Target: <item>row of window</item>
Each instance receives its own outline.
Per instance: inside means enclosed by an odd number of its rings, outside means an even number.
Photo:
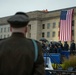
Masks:
[[[52,37],[55,37],[56,36],[56,32],[54,30],[52,33]],[[47,32],[47,38],[51,37],[50,36],[50,32]],[[42,37],[45,37],[45,32],[42,32]],[[72,36],[74,36],[74,30],[72,30]],[[59,33],[58,31],[58,37],[59,35],[60,31]]]
[[[47,23],[47,29],[50,29],[51,24],[49,23]],[[52,28],[56,28],[56,23],[54,22],[52,26],[54,27]],[[45,24],[42,24],[42,29],[45,29]]]
[[[50,29],[51,25],[51,23],[47,23],[47,30],[48,29]],[[56,28],[56,23],[57,22],[53,22],[52,27],[52,28]],[[42,29],[45,29],[46,27],[45,26],[46,24],[42,24]],[[74,20],[72,20],[72,26],[74,26]],[[31,29],[31,24],[28,25],[29,29]],[[60,21],[57,25],[58,25],[59,28],[60,26]]]
[[[0,31],[1,33],[4,32],[10,32],[10,27],[5,28],[7,27],[0,27]]]
[[[50,29],[51,23],[47,23],[47,29]],[[56,23],[54,21],[53,26],[54,29],[56,27]],[[42,29],[45,29],[45,24],[42,24]],[[29,29],[31,29],[31,24],[28,25]]]
[[[48,39],[50,36],[50,32],[47,32],[47,35],[46,35]],[[56,32],[52,32],[52,37],[55,37]],[[45,37],[45,32],[42,32],[42,37]]]
[[[0,35],[0,39],[6,38],[10,36],[10,34],[6,34],[8,35]]]
[[[53,22],[52,27],[52,28],[56,28],[56,22]],[[47,29],[50,29],[51,23],[47,23]],[[45,29],[45,24],[42,24],[42,29]],[[72,26],[74,26],[74,20],[72,20]],[[58,24],[58,27],[60,27],[60,21]]]

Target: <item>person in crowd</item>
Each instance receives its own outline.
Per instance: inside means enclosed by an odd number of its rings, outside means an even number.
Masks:
[[[62,49],[61,45],[58,45],[57,52],[58,53],[60,53],[61,55]]]
[[[58,44],[54,44],[53,47],[52,53],[57,53],[58,46],[56,45]]]
[[[46,42],[45,44],[46,47],[45,50],[48,54],[50,49],[50,48],[48,44]]]
[[[64,43],[64,50],[68,51],[69,50],[69,46],[66,40]]]
[[[53,44],[49,46],[49,53],[52,53],[53,51],[54,45]]]
[[[62,45],[61,41],[59,41],[59,44],[62,50],[63,50],[63,43]]]
[[[46,46],[44,41],[43,40],[41,44],[43,49],[47,48],[46,47]]]
[[[8,38],[4,40],[0,41],[0,75],[44,75],[45,72],[44,67],[44,61],[42,53],[42,49],[41,45],[38,41],[34,40],[36,43],[38,47],[37,57],[36,61],[34,61],[35,59],[35,49],[32,39],[30,39],[26,38],[27,26],[29,22],[29,18],[27,14],[23,12],[17,12],[16,14],[12,16],[7,20],[11,27],[12,31],[12,35]]]
[[[49,53],[50,48],[48,44],[47,43],[43,41],[42,44],[43,53]]]
[[[54,45],[53,44],[52,40],[49,45],[50,46]]]
[[[74,40],[72,40],[70,46],[70,54],[75,54],[75,45]]]

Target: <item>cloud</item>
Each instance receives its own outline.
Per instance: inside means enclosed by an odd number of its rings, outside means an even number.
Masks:
[[[48,9],[49,11],[54,10],[55,10],[63,8],[71,7],[76,5],[76,0],[69,0],[71,1],[67,0],[0,0],[0,17],[13,15],[15,12],[20,11],[29,12],[30,11],[39,10]]]

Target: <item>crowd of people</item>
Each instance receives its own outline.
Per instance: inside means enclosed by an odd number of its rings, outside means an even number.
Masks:
[[[46,53],[46,52],[53,53],[61,53],[63,51],[70,51],[70,54],[75,54],[75,44],[73,39],[70,44],[70,46],[67,42],[66,40],[63,45],[61,42],[61,41],[56,42],[52,42],[52,41],[48,44],[44,41],[42,41],[41,45],[42,43],[43,52]]]

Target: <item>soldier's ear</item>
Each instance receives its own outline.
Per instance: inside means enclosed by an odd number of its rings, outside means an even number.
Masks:
[[[12,27],[10,25],[10,32],[12,32]]]
[[[27,26],[25,26],[25,34],[27,31]]]

